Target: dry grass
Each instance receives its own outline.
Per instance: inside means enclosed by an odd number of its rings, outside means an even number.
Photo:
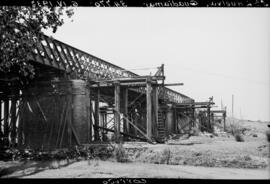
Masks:
[[[127,162],[128,160],[128,155],[125,149],[122,144],[118,144],[116,148],[114,150],[114,156],[117,162]]]

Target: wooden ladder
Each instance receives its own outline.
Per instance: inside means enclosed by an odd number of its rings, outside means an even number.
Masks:
[[[166,136],[165,133],[165,119],[163,117],[164,114],[160,111],[158,111],[158,122],[157,127],[158,135],[158,139],[160,142],[164,142],[165,136]]]

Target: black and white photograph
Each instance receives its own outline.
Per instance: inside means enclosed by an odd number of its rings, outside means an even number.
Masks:
[[[195,0],[148,1],[135,3],[124,0],[68,1],[43,1],[33,0],[26,4],[0,4],[0,178],[33,178],[37,179],[58,178],[93,178],[105,184],[114,183],[150,183],[151,179],[176,179],[177,184],[181,179],[218,180],[270,180],[270,13],[269,4],[266,0],[226,1],[209,1],[205,4]]]

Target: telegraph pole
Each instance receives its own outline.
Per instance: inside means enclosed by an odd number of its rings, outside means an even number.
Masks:
[[[234,119],[234,95],[232,95],[232,119]]]

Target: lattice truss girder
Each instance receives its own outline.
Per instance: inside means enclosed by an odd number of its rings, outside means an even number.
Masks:
[[[138,75],[119,67],[87,53],[64,43],[49,37],[45,35],[42,35],[39,41],[36,42],[36,48],[34,48],[32,53],[29,55],[29,59],[64,71],[68,73],[75,73],[78,78],[87,78],[93,80],[109,79],[122,78],[132,78],[140,76]],[[171,103],[188,103],[194,100],[182,94],[168,88],[164,87],[163,94],[158,96]],[[136,89],[136,90],[144,93],[144,89]],[[158,71],[156,75],[158,75],[162,72]]]

